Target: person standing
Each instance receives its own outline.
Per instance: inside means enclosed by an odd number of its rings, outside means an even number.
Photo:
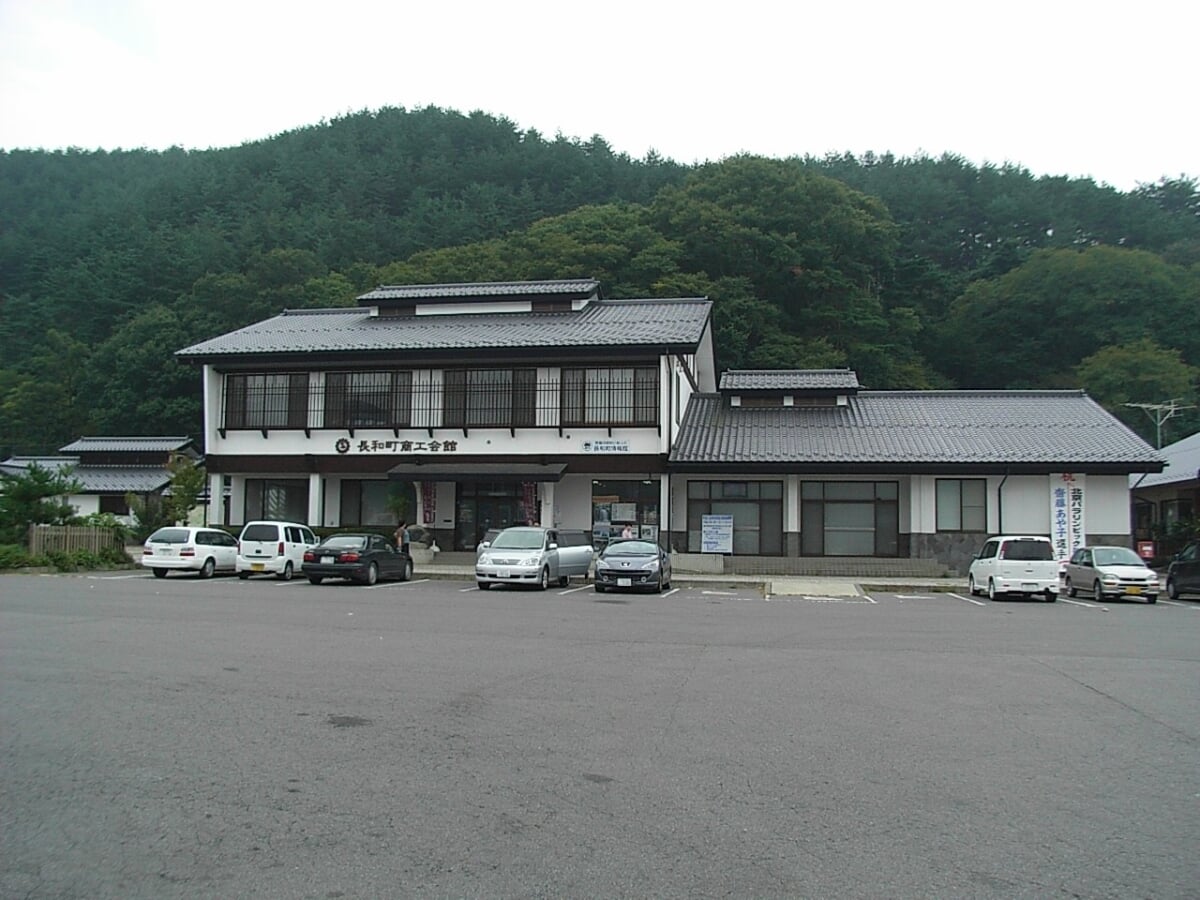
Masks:
[[[394,535],[396,546],[405,553],[409,553],[410,549],[410,543],[406,520],[401,520],[396,529]]]

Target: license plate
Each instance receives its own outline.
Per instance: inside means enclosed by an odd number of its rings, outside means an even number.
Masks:
[[[617,583],[619,587],[628,587],[632,586],[632,580],[629,578],[618,578]]]
[[[324,564],[333,564],[335,559],[331,556],[323,556],[320,561]]]
[[[509,571],[504,569],[500,569],[497,573],[497,577],[502,578],[509,578]]]
[[[1142,587],[1129,587],[1127,590],[1128,594],[1132,595],[1136,595],[1142,593]]]
[[[251,566],[252,571],[259,572],[265,570],[265,565],[261,563],[252,563]]]
[[[1022,583],[1022,590],[1028,592],[1038,591],[1038,587],[1036,583]]]
[[[174,549],[164,548],[157,551],[158,555],[163,556],[169,556],[174,555]]]

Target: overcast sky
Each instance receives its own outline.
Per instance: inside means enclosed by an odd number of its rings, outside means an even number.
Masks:
[[[1200,30],[1200,3],[1150,0],[1134,3],[1011,0],[997,4],[908,0],[842,2],[624,2],[390,2],[289,0],[0,0],[0,148],[225,148],[356,111],[391,106],[481,110],[550,136],[604,137],[615,150],[641,159],[650,149],[686,164],[745,152],[775,157],[833,152],[956,153],[975,163],[1019,163],[1037,174],[1086,176],[1124,190],[1165,176],[1200,175],[1196,43]]]

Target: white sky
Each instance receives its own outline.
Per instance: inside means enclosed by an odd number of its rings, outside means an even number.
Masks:
[[[1166,176],[1200,175],[1197,44],[1200,5],[1190,0],[947,2],[928,0],[709,3],[608,0],[600,3],[452,0],[336,0],[0,0],[0,148],[229,147],[359,110],[391,106],[481,110],[552,137],[604,137],[616,151],[642,158],[650,148],[685,164],[745,152],[775,157],[833,152],[956,153],[977,164],[1015,162],[1039,174],[1088,176],[1123,190]]]

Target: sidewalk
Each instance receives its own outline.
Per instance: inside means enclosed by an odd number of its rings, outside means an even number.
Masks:
[[[712,574],[691,573],[675,571],[673,575],[673,586],[694,584],[712,587],[721,586],[754,590],[765,595],[782,596],[856,596],[877,591],[903,593],[955,592],[965,593],[967,589],[965,579],[885,579],[866,577],[860,580],[846,577]],[[457,563],[442,563],[436,561],[417,564],[414,576],[418,578],[474,580],[474,566]]]

